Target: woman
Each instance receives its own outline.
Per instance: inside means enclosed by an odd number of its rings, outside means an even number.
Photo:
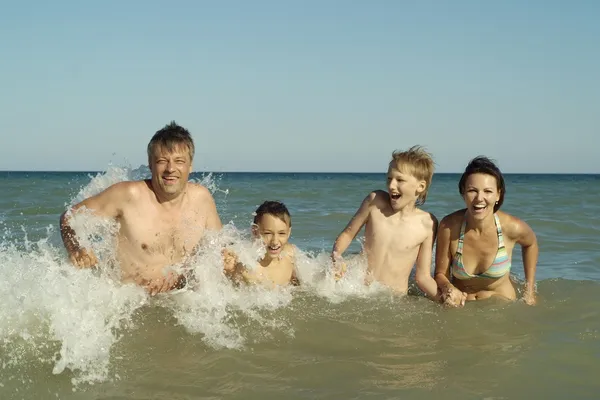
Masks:
[[[486,157],[481,156],[472,160],[467,166],[459,182],[459,191],[465,202],[466,208],[452,213],[444,217],[440,223],[437,238],[435,278],[445,304],[456,306],[464,305],[465,300],[479,300],[495,296],[511,300],[516,300],[516,292],[510,278],[513,247],[517,244],[521,245],[526,283],[523,298],[526,303],[531,305],[535,304],[535,273],[539,250],[535,233],[526,223],[515,217],[500,211],[505,195],[505,184],[502,174],[496,165]]]

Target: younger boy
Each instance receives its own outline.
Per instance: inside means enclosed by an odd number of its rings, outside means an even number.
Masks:
[[[243,281],[250,284],[258,283],[270,286],[281,286],[291,284],[298,285],[298,280],[296,275],[295,256],[296,248],[288,242],[291,232],[291,216],[286,206],[282,203],[274,201],[266,201],[256,210],[252,228],[254,238],[260,237],[265,247],[265,256],[259,260],[257,265],[250,269],[238,261],[237,255],[228,250],[224,250],[224,273],[235,282]]]
[[[431,274],[432,252],[438,224],[437,218],[429,213],[421,210],[416,206],[424,204],[434,171],[434,165],[431,155],[418,146],[414,146],[407,151],[393,152],[387,175],[387,192],[379,190],[371,192],[365,199],[346,227],[336,239],[332,253],[336,279],[340,279],[344,274],[346,267],[341,256],[362,228],[365,225],[365,237],[364,250],[368,260],[367,283],[375,280],[389,287],[396,292],[404,293],[408,292],[408,281],[412,269],[416,262],[416,281],[419,288],[431,299],[438,300],[438,287]]]

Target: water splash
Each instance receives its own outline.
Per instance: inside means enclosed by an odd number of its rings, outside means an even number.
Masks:
[[[302,286],[269,290],[259,287],[235,287],[222,273],[221,249],[225,244],[232,245],[242,261],[250,265],[265,253],[259,242],[250,240],[248,229],[239,229],[231,223],[225,225],[221,233],[210,238],[188,268],[195,278],[187,287],[177,292],[151,297],[138,286],[121,284],[114,266],[114,248],[109,238],[119,228],[116,224],[82,214],[73,221],[83,233],[82,244],[91,247],[99,258],[99,268],[92,270],[78,270],[69,263],[62,245],[57,226],[48,226],[46,237],[32,243],[25,228],[19,235],[5,227],[0,244],[0,295],[4,301],[0,304],[0,365],[15,373],[3,375],[0,381],[18,379],[20,369],[29,367],[49,369],[53,374],[70,376],[73,385],[88,384],[119,378],[111,373],[115,345],[125,337],[135,334],[135,313],[147,313],[157,307],[167,310],[189,335],[200,335],[206,345],[215,348],[242,349],[249,344],[267,340],[276,332],[292,338],[294,331],[283,310],[290,306],[299,291],[334,302],[340,302],[352,296],[367,296],[378,289],[364,287],[364,266],[359,259],[351,262],[348,276],[341,282],[335,282],[329,273],[331,265],[327,254],[311,254],[300,251],[298,255],[298,271]],[[135,169],[111,165],[105,172],[90,175],[90,179],[68,203],[72,205],[107,188],[116,182],[149,178],[151,173],[145,165]],[[206,174],[196,180],[214,193],[228,194],[228,189],[220,187],[218,175]]]

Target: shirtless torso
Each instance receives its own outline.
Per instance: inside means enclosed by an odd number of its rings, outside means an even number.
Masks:
[[[133,282],[146,288],[151,294],[172,289],[181,282],[181,274],[170,272],[169,268],[179,266],[192,254],[208,230],[220,230],[222,225],[212,196],[208,189],[201,185],[188,182],[191,165],[191,156],[186,148],[180,146],[173,149],[156,147],[151,158],[152,178],[148,180],[119,182],[111,186],[100,193],[83,201],[61,215],[61,231],[64,243],[72,263],[79,267],[89,267],[97,265],[98,261],[93,251],[80,246],[75,232],[69,223],[73,213],[85,208],[98,217],[110,218],[119,224],[119,228],[116,234],[116,260],[119,265],[123,282]]]

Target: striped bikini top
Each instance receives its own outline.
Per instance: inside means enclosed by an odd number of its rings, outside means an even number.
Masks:
[[[473,278],[481,278],[496,279],[502,277],[511,270],[511,262],[504,244],[503,235],[498,215],[494,214],[495,221],[498,238],[498,250],[495,258],[491,266],[483,273],[476,275],[469,274],[464,268],[462,261],[463,244],[466,225],[466,217],[464,220],[461,227],[457,250],[452,263],[452,273],[455,278],[463,280]]]

